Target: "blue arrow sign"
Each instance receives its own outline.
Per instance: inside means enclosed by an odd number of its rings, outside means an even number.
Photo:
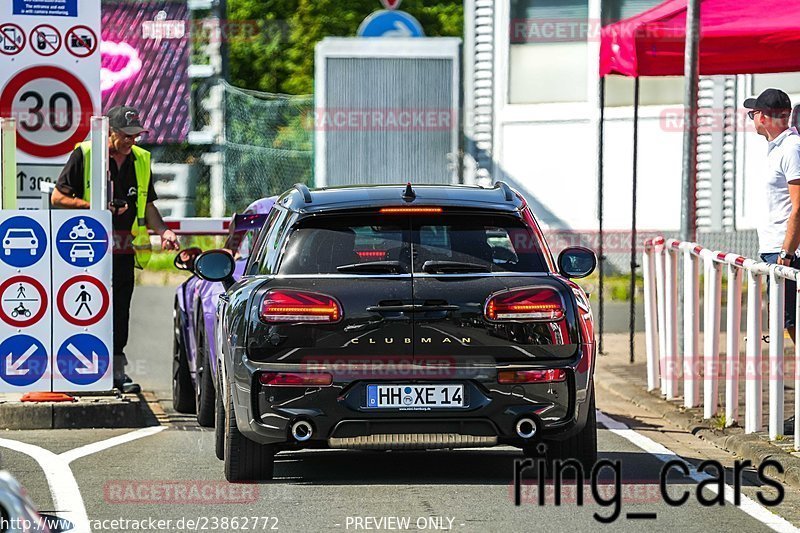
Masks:
[[[56,237],[56,247],[61,258],[71,265],[83,268],[99,263],[107,252],[108,246],[108,236],[107,231],[101,223],[87,214],[71,218],[64,222],[58,230]]]
[[[10,337],[0,344],[0,378],[11,385],[21,387],[30,385],[41,379],[47,369],[49,357],[45,348],[38,340],[33,337],[23,334]]]
[[[26,216],[12,216],[0,224],[0,260],[13,267],[20,268],[28,267],[39,261],[44,255],[47,245],[48,237],[41,225],[34,220]]]
[[[424,37],[425,33],[419,21],[409,14],[403,11],[395,10],[382,10],[373,13],[363,21],[358,30],[357,36],[362,37]]]
[[[105,374],[109,366],[109,351],[103,342],[95,336],[88,334],[77,334],[67,339],[61,346],[56,355],[56,363],[60,372],[64,378],[76,385],[88,385],[97,381]]]

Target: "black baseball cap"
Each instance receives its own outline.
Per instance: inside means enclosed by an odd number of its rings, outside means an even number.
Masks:
[[[111,129],[118,130],[128,135],[137,135],[148,130],[141,125],[139,113],[135,108],[127,106],[116,106],[108,111],[107,115],[109,119],[109,125]]]
[[[789,96],[784,92],[778,89],[772,88],[768,88],[761,93],[757,98],[749,98],[745,100],[743,105],[745,108],[763,111],[768,113],[771,112],[791,112],[792,107]]]

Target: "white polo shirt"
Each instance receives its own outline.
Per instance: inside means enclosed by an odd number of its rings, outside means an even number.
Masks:
[[[783,245],[787,229],[787,224],[792,208],[788,187],[789,183],[800,179],[800,136],[795,128],[789,128],[768,144],[768,162],[764,185],[761,189],[765,203],[764,209],[758,229],[759,245],[759,252],[763,254],[779,252]]]

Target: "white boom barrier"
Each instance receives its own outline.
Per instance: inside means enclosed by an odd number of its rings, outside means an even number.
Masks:
[[[797,282],[800,271],[789,267],[768,264],[734,254],[710,250],[696,244],[658,237],[644,241],[643,263],[646,352],[647,352],[647,390],[659,389],[668,400],[680,398],[680,373],[683,377],[683,403],[686,408],[698,407],[702,401],[704,419],[717,416],[720,404],[720,376],[724,371],[724,423],[729,426],[739,423],[739,388],[744,378],[745,402],[744,425],[746,434],[763,430],[762,383],[762,287],[765,276],[769,279],[769,311],[768,315],[769,345],[768,371],[769,381],[768,431],[771,441],[782,437],[784,428],[784,301],[786,280]],[[720,365],[721,307],[721,283],[724,270],[727,282],[725,361]],[[741,371],[740,360],[743,281],[747,281],[744,371]],[[795,344],[793,380],[795,391],[800,391],[800,348]],[[703,349],[700,353],[700,267],[703,261]],[[683,271],[683,295],[682,322],[678,318],[678,268]],[[800,424],[794,424],[794,448],[800,451]],[[795,394],[794,419],[800,421],[800,397]],[[678,348],[678,327],[683,325],[682,355]],[[796,313],[800,317],[800,290],[796,300]],[[800,321],[795,321],[796,338],[800,338]],[[701,397],[700,380],[703,384]]]

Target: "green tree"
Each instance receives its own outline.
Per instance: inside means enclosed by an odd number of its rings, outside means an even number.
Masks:
[[[244,28],[257,27],[257,32],[233,32],[230,36],[230,62],[231,82],[237,86],[269,92],[283,92],[291,94],[307,94],[313,92],[314,66],[314,50],[317,43],[326,36],[354,36],[361,22],[371,13],[381,8],[377,0],[229,0],[229,22],[243,24]],[[463,2],[453,0],[405,0],[401,7],[420,21],[428,36],[463,36]]]

